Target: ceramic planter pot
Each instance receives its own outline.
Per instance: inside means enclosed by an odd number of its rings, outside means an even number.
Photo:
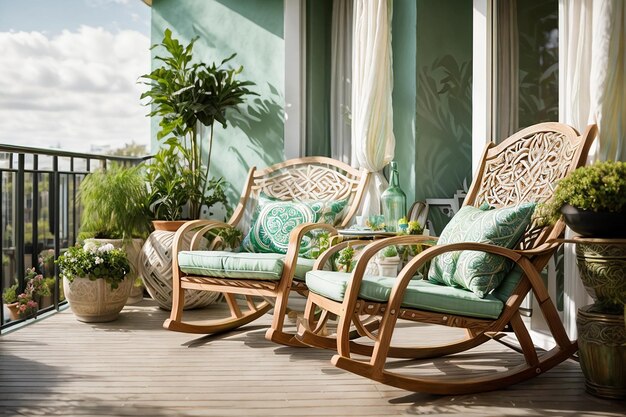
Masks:
[[[618,399],[626,399],[626,352],[626,329],[624,325],[624,315],[612,314],[594,311],[594,305],[589,305],[578,309],[577,324],[580,365],[585,376],[586,390],[593,395],[605,398]]]
[[[626,212],[595,212],[579,209],[570,205],[564,205],[561,209],[565,222],[570,229],[584,237],[607,238],[626,238]]]
[[[64,294],[70,305],[71,310],[79,321],[86,322],[106,322],[115,320],[126,303],[128,298],[134,281],[127,276],[119,285],[115,290],[103,279],[90,280],[89,278],[75,277],[73,281],[69,282],[65,277],[63,281]]]
[[[377,262],[379,270],[379,275],[384,276],[390,277],[394,277],[398,275],[398,270],[401,264],[400,256],[394,256],[392,257],[378,258]]]
[[[144,240],[136,238],[126,242],[121,239],[108,239],[94,238],[92,239],[86,239],[85,242],[94,241],[101,245],[107,244],[111,244],[116,248],[122,248],[126,252],[131,269],[128,276],[133,283],[130,296],[128,297],[127,304],[135,304],[143,300],[143,292],[144,290],[143,279],[141,285],[135,285],[136,278],[141,276],[139,272],[139,259]]]
[[[13,302],[15,303],[5,304],[9,312],[9,316],[11,320],[17,320],[19,319],[18,306],[18,302]]]
[[[586,290],[594,300],[598,307],[617,312],[621,312],[626,301],[626,248],[626,244],[596,243],[576,243],[576,258],[581,280]]]
[[[139,270],[147,291],[162,309],[171,310],[173,288],[172,249],[175,231],[155,230],[150,235],[144,244],[139,256]],[[216,301],[222,293],[197,290],[184,290],[185,302],[184,310],[205,307]],[[191,234],[185,236],[184,245],[189,248],[191,241]],[[185,222],[181,222],[180,227]]]

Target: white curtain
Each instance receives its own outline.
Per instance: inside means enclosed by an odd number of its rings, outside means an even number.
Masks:
[[[560,121],[572,125],[582,133],[588,123],[597,123],[599,128],[598,145],[591,159],[608,160],[626,160],[626,100],[626,59],[625,50],[626,34],[625,30],[626,8],[624,0],[561,0],[562,20],[560,34],[561,62],[561,89]],[[564,321],[570,336],[576,337],[575,319],[577,308],[592,303],[591,299],[586,293],[578,276],[573,245],[566,245],[565,254],[565,277]]]
[[[626,19],[626,6],[624,0],[562,0],[564,22],[561,32],[561,45],[564,64],[561,115],[562,121],[571,125],[582,131],[588,123],[598,123],[599,131],[598,148],[594,159],[605,160],[626,160]]]
[[[517,0],[510,0],[506,2],[496,2],[497,24],[497,35],[496,39],[497,45],[497,87],[495,93],[496,127],[495,131],[496,143],[500,142],[519,130],[519,33],[517,21]]]
[[[354,20],[352,68],[352,164],[360,168],[363,167],[374,174],[363,203],[362,212],[364,216],[380,213],[380,197],[387,184],[381,170],[394,158],[395,140],[393,135],[392,88],[391,23],[392,13],[392,0],[354,0]]]
[[[352,86],[351,82],[352,72],[352,36],[353,0],[333,0],[331,39],[331,79],[330,102],[330,126],[331,156],[346,163],[351,164],[351,123],[350,119]]]

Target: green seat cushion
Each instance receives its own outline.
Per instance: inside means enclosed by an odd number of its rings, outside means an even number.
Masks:
[[[335,224],[341,220],[341,214],[347,204],[347,200],[331,201],[285,201],[273,199],[261,194],[253,216],[250,232],[244,238],[242,244],[242,251],[257,253],[275,253],[286,254],[289,244],[290,233],[297,226],[304,223],[320,223]],[[314,233],[308,233],[301,239],[300,256],[310,257],[316,240]]]
[[[413,279],[408,286],[402,303],[402,307],[480,318],[494,319],[498,318],[504,306],[503,302],[492,294],[487,294],[483,299],[468,290],[433,283],[429,281],[420,279]],[[351,274],[340,272],[314,270],[306,273],[306,283],[309,290],[315,293],[339,302],[343,301]],[[376,302],[387,302],[393,286],[397,279],[393,277],[386,277],[365,275],[359,293],[359,298]]]
[[[437,243],[437,245],[464,242],[477,242],[490,244],[513,249],[517,244],[530,222],[536,203],[524,203],[516,206],[506,207],[490,210],[486,207],[477,208],[470,206],[465,206],[455,215],[444,229]],[[483,297],[494,289],[498,287],[513,265],[511,261],[501,256],[478,251],[456,251],[445,253],[436,257],[432,260],[427,279],[435,283],[472,290],[478,297]]]
[[[264,280],[279,280],[284,267],[284,255],[267,253],[250,253],[242,252],[238,253],[223,251],[181,251],[178,256],[179,267],[185,273],[198,276]],[[298,258],[294,276],[296,280],[304,281],[305,274],[312,269],[315,259]]]

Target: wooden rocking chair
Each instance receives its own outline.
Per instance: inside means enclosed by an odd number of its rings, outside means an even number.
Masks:
[[[282,331],[283,327],[289,294],[294,290],[306,296],[305,273],[312,268],[314,260],[300,257],[301,242],[306,233],[315,229],[325,229],[332,235],[336,233],[332,222],[311,224],[307,223],[293,230],[290,235],[281,235],[289,240],[286,250],[278,253],[256,253],[219,251],[219,238],[206,250],[199,250],[207,232],[228,228],[237,228],[245,234],[258,225],[253,232],[255,238],[262,240],[263,236],[258,236],[279,225],[282,232],[289,229],[283,229],[283,219],[278,217],[270,218],[269,228],[259,231],[261,219],[254,216],[264,216],[261,202],[265,201],[269,208],[271,203],[280,215],[284,214],[281,204],[290,202],[318,204],[311,210],[318,210],[321,204],[340,202],[343,208],[334,225],[343,228],[348,225],[359,207],[369,176],[368,171],[355,169],[339,161],[324,157],[307,157],[286,161],[261,170],[251,167],[238,205],[228,223],[208,220],[198,220],[189,222],[179,229],[174,238],[173,251],[173,303],[170,317],[162,324],[166,329],[183,332],[209,334],[224,332],[246,324],[260,317],[274,307],[273,321],[265,336],[268,340],[287,345],[304,346],[291,335]],[[230,310],[230,316],[212,322],[190,323],[182,321],[185,289],[214,291],[223,293]],[[300,220],[309,222],[317,220],[311,218],[309,209],[302,209]],[[237,294],[242,295],[246,302],[241,305],[236,299]],[[191,238],[191,250],[184,250],[187,243]]]
[[[522,236],[514,250],[488,243],[463,242],[433,245],[408,262],[396,278],[364,276],[367,262],[386,246],[424,243],[431,238],[420,236],[399,236],[373,242],[365,248],[352,274],[318,270],[338,247],[334,247],[322,254],[311,272],[307,273],[306,280],[309,291],[304,319],[298,330],[298,339],[309,345],[338,350],[331,362],[337,367],[386,384],[409,390],[437,394],[462,394],[499,389],[543,373],[571,356],[577,349],[577,342],[569,340],[540,274],[558,247],[554,240],[563,234],[564,224],[559,221],[555,226],[538,227],[535,223],[519,229]],[[556,182],[584,163],[596,132],[596,126],[589,126],[582,136],[569,126],[556,123],[544,123],[524,129],[498,145],[489,144],[483,153],[480,166],[463,205],[469,211],[486,203],[491,207],[502,208],[527,206],[523,202],[541,203],[551,197]],[[415,375],[402,370],[404,362],[387,363],[388,357],[418,359],[436,358],[467,351],[490,340],[499,338],[506,325],[511,325],[523,353],[523,363],[500,372],[463,375]],[[490,253],[509,259],[514,266],[495,289],[481,298],[469,290],[435,283],[416,277],[416,273],[437,256],[455,251]],[[466,336],[460,340],[435,346],[393,346],[391,342],[398,319],[465,329]],[[556,343],[555,348],[543,353],[537,351],[519,312],[521,302],[531,289]],[[336,337],[325,336],[320,333],[330,313],[339,316]],[[380,318],[380,328],[375,334],[364,327],[363,316]],[[375,343],[363,343],[348,336],[352,326]],[[350,354],[370,356],[369,360],[355,359]],[[422,362],[409,361],[414,365]]]

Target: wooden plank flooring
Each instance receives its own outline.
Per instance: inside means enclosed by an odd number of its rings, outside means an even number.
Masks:
[[[267,342],[264,335],[270,316],[229,334],[215,337],[176,333],[163,330],[161,325],[167,314],[148,299],[138,305],[125,307],[118,321],[102,324],[87,324],[76,321],[69,309],[0,337],[0,416],[352,416],[412,415],[449,416],[625,416],[625,403],[597,398],[585,393],[582,373],[576,361],[567,361],[544,375],[501,391],[463,396],[436,396],[409,392],[386,386],[337,369],[330,364],[331,352],[309,349],[286,348]],[[452,372],[466,366],[477,372],[487,372],[517,359],[518,355],[496,342],[490,342],[479,349],[486,355],[473,354],[456,360],[447,359],[412,367],[414,372]],[[431,326],[406,325],[399,334],[400,340],[419,333],[424,340],[448,339],[454,331]],[[215,305],[203,311],[191,312],[197,317],[219,314],[223,309],[223,305]]]

